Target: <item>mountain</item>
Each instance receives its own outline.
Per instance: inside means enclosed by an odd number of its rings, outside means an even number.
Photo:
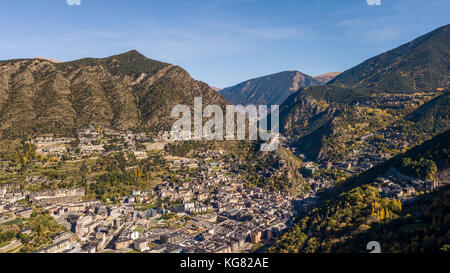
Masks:
[[[292,140],[292,144],[309,158],[336,162],[351,158],[357,160],[362,153],[355,154],[351,151],[372,150],[379,149],[376,144],[364,140],[366,135],[374,134],[386,136],[384,145],[390,146],[383,151],[393,155],[404,149],[398,143],[402,142],[406,145],[416,145],[427,139],[450,128],[448,121],[449,105],[448,90],[450,86],[448,81],[449,69],[450,37],[449,24],[429,33],[395,49],[370,59],[342,73],[325,85],[306,87],[288,97],[280,107],[280,130]]]
[[[448,236],[447,231],[450,187],[447,181],[442,181],[442,185],[433,192],[425,191],[405,202],[394,199],[382,198],[379,189],[380,185],[375,180],[380,176],[385,176],[387,171],[394,167],[401,169],[405,162],[434,162],[429,165],[425,164],[412,166],[415,172],[417,169],[430,170],[435,177],[441,172],[448,172],[449,168],[450,130],[447,131],[420,145],[383,163],[349,179],[345,182],[337,185],[333,190],[320,194],[315,207],[300,215],[295,224],[283,235],[276,239],[268,252],[295,253],[341,252],[350,253],[362,252],[367,253],[366,244],[371,241],[380,241],[384,252],[439,252],[448,251]],[[383,214],[379,213],[383,209]]]
[[[0,61],[0,139],[18,139],[40,134],[54,134],[60,136],[72,136],[76,129],[83,128],[89,125],[100,126],[122,130],[169,130],[174,119],[169,116],[173,105],[182,104],[192,106],[194,97],[201,96],[204,104],[217,104],[223,106],[228,103],[205,83],[195,80],[181,67],[149,59],[134,50],[125,53],[105,58],[87,58],[69,62],[57,63],[40,58]]]
[[[449,46],[450,42],[450,25],[446,25],[401,46],[372,58],[344,72],[331,81],[330,84],[343,85],[350,87],[362,88],[375,92],[410,92],[428,90],[434,90],[440,88],[448,88],[450,81],[450,50]]]
[[[323,74],[314,77],[314,79],[315,79],[321,83],[321,84],[325,84],[329,82],[339,75],[341,73],[339,72],[331,72]]]
[[[307,86],[320,85],[320,82],[312,77],[297,71],[285,71],[282,72],[246,81],[234,86],[222,89],[219,93],[228,101],[232,104],[238,104],[247,105],[251,104],[258,105],[280,105],[287,97],[301,88]]]
[[[450,127],[450,92],[445,92],[445,93],[426,103],[415,111],[405,117],[405,121],[409,122],[407,126],[405,123],[405,130],[409,130],[419,135],[423,135],[426,134],[430,135],[434,135],[445,130]]]
[[[448,254],[450,245],[448,243],[448,236],[446,232],[448,224],[448,213],[450,206],[448,199],[450,195],[450,187],[448,185],[436,191],[425,195],[420,198],[405,205],[403,209],[404,213],[398,218],[387,223],[381,223],[373,224],[368,230],[332,246],[330,253],[345,253],[358,252],[365,253],[367,242],[374,241],[382,242],[382,253],[444,253]]]
[[[40,56],[35,58],[45,60],[55,63],[61,63],[61,61],[52,59],[50,58]]]

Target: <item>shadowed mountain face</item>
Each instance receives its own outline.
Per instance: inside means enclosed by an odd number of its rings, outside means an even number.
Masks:
[[[131,51],[126,53],[101,59],[88,58],[64,63],[56,63],[41,58],[4,61],[0,62],[0,138],[15,139],[39,134],[52,133],[63,136],[72,136],[75,130],[89,125],[100,126],[122,130],[158,130],[169,129],[174,120],[170,116],[171,109],[178,104],[193,105],[194,96],[203,97],[203,104],[215,104],[223,106],[228,103],[205,83],[192,79],[188,73],[180,67],[146,58],[137,51]]]
[[[379,176],[384,177],[388,171],[395,167],[403,172],[407,171],[403,162],[426,160],[434,162],[434,169],[439,173],[448,173],[448,158],[450,131],[446,130],[432,139],[378,165],[335,186],[332,190],[322,193],[318,197],[317,207],[306,212],[298,218],[296,223],[282,236],[278,237],[268,252],[329,253],[356,253],[366,251],[367,242],[373,240],[383,242],[383,253],[446,253],[443,247],[448,241],[448,218],[450,186],[444,182],[442,187],[427,192],[400,204],[399,209],[394,212],[397,216],[381,219],[373,215],[373,204],[385,202],[389,198],[382,198],[375,182]],[[337,229],[336,223],[348,217],[354,225],[348,224]],[[362,223],[368,226],[361,228]]]
[[[448,90],[450,86],[450,25],[446,25],[397,48],[372,58],[342,73],[325,85],[305,87],[288,97],[280,107],[280,128],[283,133],[292,139],[299,150],[314,159],[318,159],[340,161],[350,150],[356,150],[361,144],[360,138],[364,135],[385,130],[402,134],[404,139],[421,139],[418,142],[449,129],[448,119],[449,105]]]
[[[320,82],[312,77],[297,71],[286,71],[246,81],[234,86],[223,89],[219,92],[226,100],[233,104],[238,104],[247,105],[251,104],[258,105],[279,105],[289,96],[303,87],[316,85],[320,85]]]
[[[385,153],[389,155],[373,165],[364,167],[365,171],[335,186],[332,191],[319,195],[318,207],[307,213],[282,236],[275,241],[269,252],[352,252],[365,251],[367,242],[374,240],[389,242],[383,245],[383,252],[404,253],[445,251],[448,247],[444,230],[447,223],[442,220],[447,216],[449,188],[444,186],[433,193],[409,200],[394,219],[378,221],[370,214],[371,204],[383,202],[374,181],[394,167],[424,179],[417,162],[430,164],[430,173],[438,173],[440,177],[447,177],[448,171],[450,125],[449,120],[450,106],[449,77],[450,33],[447,25],[402,46],[373,58],[343,73],[326,85],[304,88],[287,98],[280,107],[281,131],[291,138],[294,147],[309,158],[324,162],[351,163],[348,167],[357,166],[367,158],[376,159],[379,154]],[[335,225],[345,217],[362,221],[352,227],[346,224],[341,230]],[[419,222],[421,228],[410,228]],[[419,214],[419,219],[410,216]],[[362,230],[361,223],[367,226]]]

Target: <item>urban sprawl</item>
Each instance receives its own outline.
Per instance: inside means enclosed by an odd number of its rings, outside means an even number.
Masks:
[[[0,186],[0,226],[18,225],[22,228],[16,237],[0,245],[0,252],[17,252],[36,236],[36,230],[26,223],[45,211],[61,229],[51,236],[50,241],[35,243],[33,252],[44,253],[124,253],[133,252],[156,253],[214,253],[249,252],[261,250],[292,225],[296,216],[314,203],[318,192],[334,185],[328,176],[320,174],[320,170],[339,169],[347,176],[358,170],[365,170],[391,156],[372,152],[369,144],[362,150],[355,152],[358,156],[336,164],[329,162],[322,163],[306,162],[300,171],[308,184],[310,190],[302,194],[280,191],[270,191],[247,183],[234,169],[241,159],[226,156],[227,152],[223,150],[197,150],[185,156],[164,155],[164,161],[170,174],[163,176],[160,182],[148,189],[136,189],[114,199],[96,200],[88,197],[86,190],[93,182],[86,178],[85,186],[76,184],[56,189],[49,186],[53,180],[64,180],[59,177],[32,174],[35,169],[42,169],[65,162],[85,165],[85,161],[111,157],[120,152],[137,162],[147,159],[150,154],[161,152],[167,144],[174,143],[168,132],[151,135],[146,133],[120,132],[110,129],[89,127],[78,131],[76,138],[58,138],[50,135],[33,138],[24,144],[34,147],[37,156],[23,168],[22,164],[6,161],[0,162],[0,171],[3,177]],[[402,174],[393,167],[386,175],[378,178],[376,182],[383,197],[405,200],[413,196],[415,191],[432,190],[438,185],[430,180],[418,180]],[[409,145],[395,139],[396,132],[383,131],[395,145]],[[146,175],[139,175],[140,169],[138,164],[127,167],[126,171],[136,172],[140,178]],[[287,147],[288,140],[282,138],[283,146],[296,154],[296,149]],[[189,179],[176,179],[176,173]],[[374,135],[366,135],[364,139],[371,139]],[[14,176],[19,172],[26,175]]]

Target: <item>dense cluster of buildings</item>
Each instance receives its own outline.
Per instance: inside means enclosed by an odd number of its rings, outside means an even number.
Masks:
[[[59,138],[49,135],[47,136],[37,137],[29,141],[36,146],[36,153],[50,156],[61,157],[70,153],[74,159],[78,159],[84,156],[99,155],[106,155],[111,151],[122,151],[132,153],[137,157],[141,159],[146,157],[146,152],[142,150],[144,146],[140,146],[137,144],[148,143],[153,139],[150,135],[143,133],[136,133],[129,131],[116,131],[112,129],[102,128],[97,128],[90,126],[87,128],[78,130],[76,134],[76,138]],[[108,146],[113,148],[109,149],[108,150]],[[160,137],[162,139],[166,138]]]
[[[198,175],[188,182],[175,182],[168,180],[158,185],[153,191],[135,191],[120,199],[120,204],[104,204],[98,201],[82,201],[85,194],[85,188],[34,192],[23,191],[13,188],[4,188],[1,192],[1,213],[8,216],[3,221],[29,217],[33,211],[32,207],[41,207],[50,212],[58,223],[65,227],[70,236],[61,236],[53,240],[53,244],[38,251],[43,253],[66,252],[127,252],[131,251],[175,253],[180,252],[232,252],[249,251],[256,244],[270,241],[284,230],[291,225],[295,214],[295,199],[289,193],[271,192],[255,187],[249,189],[237,174],[231,174],[226,170],[232,165],[219,161],[222,151],[206,151],[201,154],[202,160],[189,158],[172,158],[169,162],[170,167],[183,170],[195,168]],[[28,177],[27,180],[36,183],[47,183],[44,177]],[[19,200],[27,200],[23,204]]]
[[[435,180],[413,178],[403,174],[397,169],[395,167],[391,167],[391,169],[382,176],[378,177],[375,182],[380,192],[382,197],[385,198],[405,200],[409,198],[414,197],[417,192],[434,191],[438,186],[438,182],[434,181]]]
[[[29,218],[36,207],[49,211],[56,221],[67,230],[52,237],[52,244],[37,251],[44,253],[67,253],[126,252],[135,251],[153,253],[216,253],[247,252],[262,244],[269,243],[291,226],[296,215],[305,211],[317,201],[316,193],[334,186],[330,177],[314,175],[320,168],[329,169],[335,168],[351,172],[357,169],[367,169],[389,158],[390,154],[381,154],[370,145],[366,145],[353,156],[339,163],[326,162],[321,165],[308,161],[301,170],[311,190],[300,198],[291,193],[271,191],[248,185],[234,168],[240,159],[225,159],[221,150],[195,151],[192,158],[166,156],[167,169],[176,175],[167,177],[152,190],[141,191],[135,190],[113,204],[96,201],[85,201],[85,188],[50,190],[34,192],[23,190],[23,186],[32,185],[41,188],[52,183],[46,176],[26,176],[23,183],[4,183],[0,189],[0,224],[11,220]],[[38,152],[54,156],[64,156],[69,149],[77,149],[76,156],[105,155],[117,151],[126,151],[133,154],[139,159],[147,157],[146,149],[141,149],[143,144],[150,142],[170,141],[170,132],[161,133],[151,137],[143,133],[119,132],[113,130],[89,128],[77,131],[77,141],[66,138],[43,137],[35,138],[31,142],[36,145]],[[415,179],[404,175],[394,168],[380,178],[376,182],[383,197],[403,199],[413,196],[416,191],[432,190],[437,186],[435,181]],[[395,132],[384,131],[394,146],[405,145],[400,135],[394,138]],[[362,140],[370,143],[375,135],[364,135]],[[3,162],[0,168],[10,168]]]

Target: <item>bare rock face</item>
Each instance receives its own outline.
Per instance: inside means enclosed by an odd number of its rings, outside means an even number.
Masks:
[[[61,136],[72,136],[76,129],[83,128],[89,125],[100,126],[121,130],[152,130],[169,129],[174,120],[170,117],[170,110],[177,104],[193,105],[194,96],[202,96],[205,103],[223,106],[228,103],[205,83],[192,79],[188,73],[180,67],[148,59],[135,50],[126,53],[102,59],[88,58],[70,62],[60,63],[40,58],[4,61],[0,61],[0,139],[16,139],[49,133]]]

